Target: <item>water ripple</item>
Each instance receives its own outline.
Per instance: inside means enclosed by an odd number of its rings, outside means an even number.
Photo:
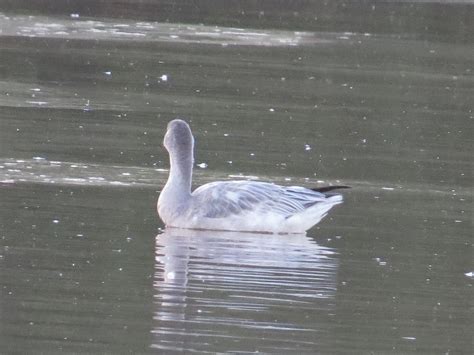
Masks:
[[[123,20],[119,23],[113,20],[102,20],[102,21],[82,19],[75,17],[52,18],[44,16],[9,16],[0,13],[0,26],[3,30],[2,35],[7,36],[78,39],[95,40],[128,40],[133,39],[138,41],[159,42],[213,44],[224,46],[230,45],[261,46],[297,46],[303,44],[313,44],[328,43],[336,39],[329,36],[316,35],[310,32],[274,30],[263,30],[200,25],[192,25],[151,22],[139,22],[127,20]]]
[[[167,178],[168,172],[166,169],[122,166],[69,162],[55,161],[50,161],[41,157],[35,157],[32,159],[20,159],[6,158],[0,159],[0,184],[31,183],[56,184],[63,185],[106,186],[132,186],[155,185],[157,180],[163,180]]]

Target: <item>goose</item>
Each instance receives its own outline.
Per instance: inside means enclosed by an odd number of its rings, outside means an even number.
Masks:
[[[167,228],[173,228],[282,234],[302,234],[321,221],[332,207],[343,202],[343,198],[340,194],[327,192],[340,188],[347,188],[347,186],[330,186],[313,189],[297,186],[281,186],[273,183],[257,181],[218,181],[205,184],[192,191],[191,187],[194,158],[194,138],[188,123],[180,119],[174,119],[168,123],[163,143],[169,154],[170,166],[168,179],[158,198],[157,207],[158,214]]]

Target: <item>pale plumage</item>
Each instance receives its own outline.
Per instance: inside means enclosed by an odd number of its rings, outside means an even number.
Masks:
[[[164,143],[170,154],[170,176],[158,200],[158,213],[167,226],[181,228],[279,233],[303,233],[321,220],[333,206],[342,202],[342,196],[338,194],[327,194],[302,187],[294,186],[285,187],[270,183],[251,181],[227,181],[215,182],[203,185],[191,193],[191,181],[193,158],[193,139],[189,126],[183,120],[174,120],[169,123]],[[328,191],[338,187],[321,188],[321,191]]]

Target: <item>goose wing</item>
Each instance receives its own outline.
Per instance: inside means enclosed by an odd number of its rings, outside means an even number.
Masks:
[[[260,214],[273,213],[278,214],[285,218],[287,218],[318,203],[324,202],[326,198],[324,194],[301,187],[293,186],[285,187],[269,183],[248,181],[232,181],[230,182],[216,182],[207,184],[200,187],[193,192],[196,210],[201,216],[209,218],[222,218],[234,215],[253,212]]]

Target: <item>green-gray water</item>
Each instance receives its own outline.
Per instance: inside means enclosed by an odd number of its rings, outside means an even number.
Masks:
[[[294,2],[282,9],[266,9],[241,17],[233,17],[237,5],[202,12],[167,9],[168,21],[152,22],[154,8],[142,7],[128,13],[119,7],[108,16],[104,8],[87,5],[83,11],[45,1],[43,9],[24,2],[0,1],[5,11],[0,16],[0,353],[171,353],[175,352],[352,353],[386,353],[467,354],[472,352],[472,291],[474,266],[472,252],[472,144],[474,48],[470,37],[474,7],[456,1],[449,4],[394,2],[364,18],[360,10],[350,6],[331,21],[334,11],[304,8],[306,2]],[[167,176],[168,160],[161,143],[167,122],[177,116],[188,119],[196,138],[195,186],[219,179],[259,179],[287,185],[319,186],[330,183],[351,185],[352,189],[343,191],[346,200],[305,236],[277,236],[224,233],[163,231],[154,206]],[[323,24],[310,22],[312,9]],[[392,13],[390,26],[384,26],[387,13]],[[301,21],[295,20],[298,5]]]

